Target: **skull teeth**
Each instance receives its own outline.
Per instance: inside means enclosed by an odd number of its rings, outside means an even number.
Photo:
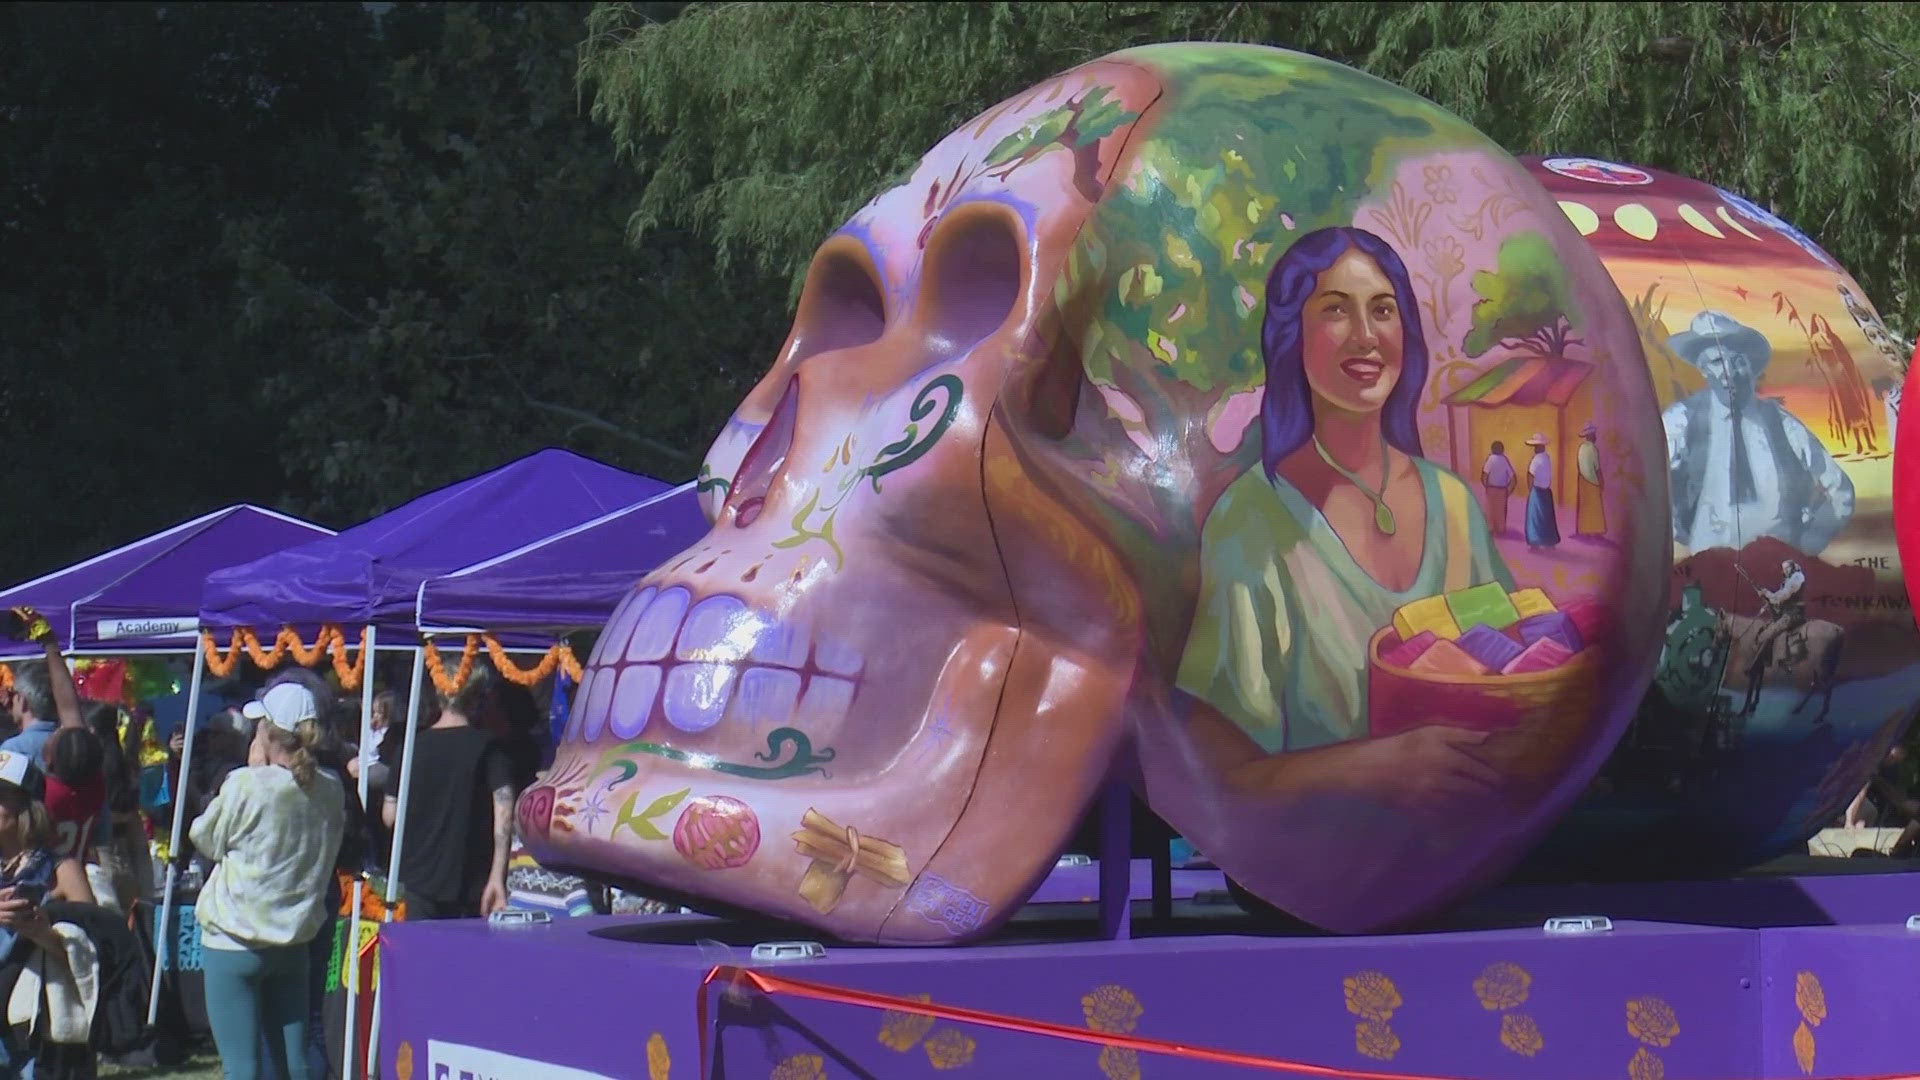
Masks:
[[[641,589],[614,618],[592,654],[565,738],[593,742],[607,736],[621,740],[638,739],[657,716],[674,730],[691,735],[720,727],[762,731],[777,726],[796,725],[816,733],[837,726],[850,710],[865,663],[863,655],[843,642],[811,633],[805,625],[775,622],[730,594],[696,598],[683,586]]]

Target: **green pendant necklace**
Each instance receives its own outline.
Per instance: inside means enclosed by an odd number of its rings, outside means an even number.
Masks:
[[[1352,471],[1347,469],[1332,458],[1318,440],[1317,436],[1313,437],[1313,443],[1321,459],[1367,496],[1374,504],[1374,522],[1379,532],[1387,536],[1394,535],[1397,527],[1395,517],[1384,498],[1389,466],[1387,444],[1382,430],[1381,435],[1382,475],[1378,491],[1371,489]]]

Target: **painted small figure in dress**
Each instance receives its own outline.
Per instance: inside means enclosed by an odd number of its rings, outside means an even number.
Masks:
[[[1604,480],[1597,444],[1598,427],[1590,420],[1581,431],[1581,443],[1577,451],[1576,510],[1575,536],[1580,537],[1600,537],[1607,531],[1603,504]]]
[[[1553,464],[1546,436],[1536,432],[1526,442],[1534,451],[1528,465],[1529,489],[1525,521],[1525,537],[1530,550],[1539,550],[1556,546],[1560,540],[1552,488]]]
[[[1491,445],[1491,452],[1483,465],[1481,479],[1487,495],[1487,516],[1491,532],[1496,536],[1507,535],[1509,501],[1516,476],[1514,467],[1506,454],[1504,443],[1496,440]]]

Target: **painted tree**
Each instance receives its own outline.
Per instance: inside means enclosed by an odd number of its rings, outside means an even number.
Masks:
[[[1500,243],[1494,270],[1476,271],[1470,283],[1478,299],[1472,310],[1472,328],[1462,344],[1469,357],[1481,357],[1497,345],[1541,357],[1564,358],[1569,347],[1583,343],[1574,333],[1577,309],[1553,247],[1543,234],[1529,230],[1514,233]]]

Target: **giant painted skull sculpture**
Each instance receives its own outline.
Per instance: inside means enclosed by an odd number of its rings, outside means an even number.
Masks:
[[[1893,530],[1894,440],[1903,354],[1856,280],[1812,239],[1747,199],[1699,181],[1625,163],[1557,156],[1526,163],[1606,265],[1639,324],[1666,435],[1674,551],[1663,653],[1648,697],[1595,787],[1565,820],[1539,859],[1572,861],[1583,875],[1614,868],[1629,873],[1745,866],[1790,850],[1835,821],[1879,766],[1920,703],[1920,639],[1908,604]]]
[[[1316,58],[1254,46],[1164,45],[1123,52],[1051,79],[965,125],[824,243],[811,267],[788,344],[714,445],[702,474],[714,527],[703,540],[640,583],[599,638],[552,770],[519,803],[521,834],[541,862],[791,919],[852,940],[946,944],[987,934],[1038,884],[1103,780],[1131,780],[1173,825],[1255,894],[1330,929],[1366,930],[1412,919],[1496,874],[1567,805],[1609,750],[1652,676],[1669,552],[1658,413],[1629,311],[1581,237],[1525,170],[1457,118],[1393,86]],[[1578,488],[1581,430],[1593,425],[1611,482]]]

